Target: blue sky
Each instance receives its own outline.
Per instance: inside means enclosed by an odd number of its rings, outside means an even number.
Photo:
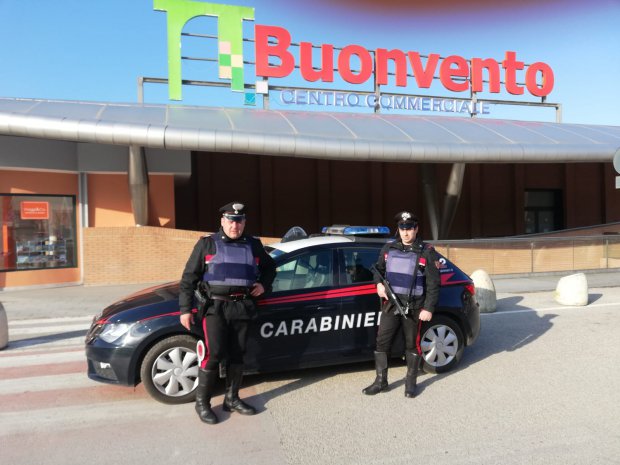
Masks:
[[[369,49],[382,48],[460,56],[503,59],[505,51],[514,51],[526,63],[541,61],[550,65],[555,74],[555,86],[547,101],[562,103],[562,122],[575,123],[620,125],[620,92],[617,85],[620,74],[620,0],[548,0],[530,1],[474,0],[467,2],[448,0],[373,1],[319,0],[308,2],[277,0],[239,0],[226,3],[255,7],[255,23],[285,27],[291,32],[294,42],[330,43],[336,46],[361,45]],[[0,0],[0,97],[12,97],[124,102],[136,102],[138,76],[167,77],[166,13],[154,11],[152,0]],[[243,100],[228,89],[184,88],[183,104],[238,106]],[[549,109],[513,107],[493,107],[489,117],[554,121],[555,113]],[[183,78],[213,81],[216,77],[213,65],[188,61],[183,68]],[[183,38],[183,54],[214,57],[214,41]],[[188,23],[184,31],[216,34],[216,21],[210,18],[197,18]],[[168,103],[166,86],[149,84],[145,90],[146,103]],[[277,85],[304,85],[301,80],[293,76]],[[452,94],[440,88],[433,88],[431,93],[450,97],[467,96]],[[283,108],[272,96],[272,108]],[[253,24],[248,22],[243,29],[252,33]],[[500,98],[514,98],[505,94]]]

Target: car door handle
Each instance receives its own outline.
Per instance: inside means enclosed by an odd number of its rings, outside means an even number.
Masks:
[[[296,309],[296,307],[294,306],[290,306],[288,307],[281,307],[277,309],[278,312],[287,311],[291,311]]]
[[[308,306],[308,308],[313,308],[320,311],[333,310],[337,309],[335,305],[317,305],[315,306]]]

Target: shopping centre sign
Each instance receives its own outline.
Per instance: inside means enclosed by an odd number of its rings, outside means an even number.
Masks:
[[[500,93],[504,91],[513,95],[529,94],[535,97],[546,97],[554,88],[554,74],[552,68],[544,62],[537,62],[527,65],[518,59],[516,51],[506,51],[504,59],[500,62],[492,58],[467,58],[457,55],[442,57],[436,53],[422,55],[417,51],[379,48],[371,51],[361,45],[348,45],[339,50],[331,44],[316,44],[300,41],[298,57],[291,52],[292,36],[284,27],[255,24],[254,28],[255,46],[255,69],[257,89],[264,85],[263,79],[289,77],[298,67],[302,79],[307,82],[333,83],[337,76],[349,84],[362,85],[373,82],[380,86],[390,84],[409,89],[428,89],[437,79],[446,91],[457,93],[464,92],[479,92]],[[154,0],[154,9],[167,12],[169,79],[169,99],[182,100],[181,55],[181,33],[186,23],[197,16],[209,16],[218,18],[218,56],[219,78],[231,80],[231,90],[245,92],[243,45],[243,21],[254,21],[254,8],[186,0]],[[318,48],[320,52],[320,63],[315,63],[312,50]],[[524,85],[518,82],[519,72],[524,73]],[[394,72],[392,83],[389,74],[390,64]],[[452,108],[459,107],[455,100]],[[352,97],[342,97],[349,102]]]

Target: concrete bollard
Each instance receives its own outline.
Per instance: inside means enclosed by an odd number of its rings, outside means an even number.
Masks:
[[[474,271],[471,275],[473,281],[476,289],[476,298],[479,304],[480,312],[485,313],[491,313],[496,311],[497,305],[496,290],[493,282],[487,272],[481,269],[479,269]]]
[[[563,305],[574,306],[584,306],[588,304],[588,288],[587,279],[584,273],[579,273],[563,277],[559,281],[556,288],[554,297],[557,302]]]
[[[1,302],[0,305],[0,350],[4,349],[8,344],[8,322],[5,310]]]

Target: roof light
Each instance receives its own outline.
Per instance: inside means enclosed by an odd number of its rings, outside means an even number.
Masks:
[[[322,228],[322,233],[328,235],[363,235],[367,236],[369,235],[380,236],[389,235],[390,231],[388,227],[384,226],[360,226],[338,225],[334,225],[332,226],[326,226]]]

